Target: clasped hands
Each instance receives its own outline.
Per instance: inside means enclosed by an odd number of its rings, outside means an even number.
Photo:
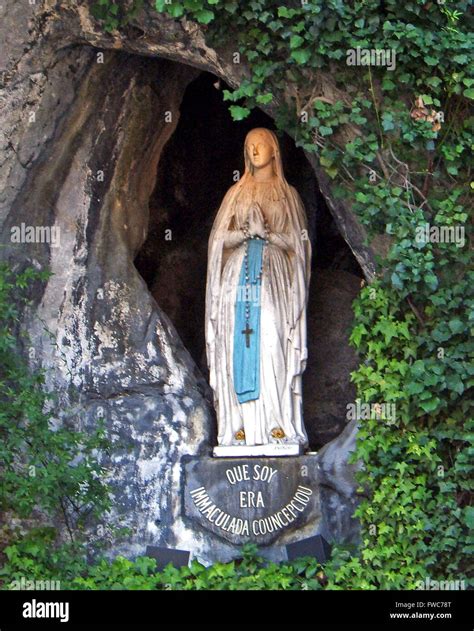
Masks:
[[[264,214],[260,206],[257,202],[253,202],[250,207],[248,213],[248,231],[251,236],[257,236],[263,239],[267,237],[266,223],[265,219]]]

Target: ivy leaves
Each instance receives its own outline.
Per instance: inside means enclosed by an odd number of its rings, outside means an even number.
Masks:
[[[132,561],[119,555],[113,560],[99,559],[88,565],[85,559],[73,562],[73,549],[66,545],[58,548],[53,555],[48,554],[47,544],[52,545],[52,536],[46,532],[38,532],[8,546],[5,551],[6,562],[0,571],[0,579],[6,583],[25,575],[32,579],[44,580],[49,578],[61,581],[61,589],[102,590],[132,589],[139,590],[320,590],[327,582],[322,566],[313,558],[307,557],[284,563],[267,562],[259,556],[255,545],[248,544],[242,548],[241,557],[228,563],[217,562],[207,568],[194,559],[189,566],[177,568],[170,564],[161,571],[156,571],[156,559],[141,556]]]
[[[126,0],[122,2],[118,0],[97,0],[91,3],[91,14],[102,23],[105,31],[111,33],[116,30],[125,26],[136,16],[143,5],[143,0]]]

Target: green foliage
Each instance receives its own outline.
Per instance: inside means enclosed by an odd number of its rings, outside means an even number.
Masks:
[[[30,352],[29,339],[20,331],[20,310],[28,305],[27,290],[31,284],[46,279],[50,273],[28,268],[19,273],[13,270],[4,262],[0,266],[0,403],[0,509],[9,519],[42,523],[61,524],[68,531],[71,542],[61,548],[55,544],[56,530],[52,528],[34,528],[26,534],[4,525],[0,532],[0,543],[6,546],[2,553],[17,570],[21,569],[21,551],[26,552],[24,569],[31,577],[35,567],[44,567],[47,557],[54,568],[60,560],[71,559],[69,564],[73,569],[78,562],[73,553],[85,554],[80,544],[82,531],[87,521],[102,515],[110,506],[109,494],[102,480],[104,471],[95,458],[98,451],[106,452],[108,444],[102,427],[91,433],[80,432],[63,424],[53,424],[50,413],[56,398],[45,390],[44,373],[30,371],[25,358],[25,346]]]
[[[102,23],[104,30],[108,32],[112,32],[125,26],[136,16],[143,5],[143,0],[98,0],[91,4],[91,14]]]
[[[226,563],[216,563],[207,568],[195,560],[188,566],[176,568],[170,564],[160,572],[156,571],[156,559],[140,557],[132,561],[119,556],[112,560],[102,559],[89,566],[82,560],[70,561],[75,552],[64,547],[52,554],[45,554],[45,548],[37,545],[33,538],[9,547],[6,551],[8,560],[0,574],[0,579],[4,576],[5,587],[12,587],[12,582],[28,575],[28,580],[54,580],[60,582],[61,589],[86,590],[109,589],[160,590],[320,590],[327,580],[316,559],[304,558],[282,564],[266,563],[257,553],[256,547],[250,544],[242,548],[242,558]]]
[[[61,589],[65,589],[68,583],[87,572],[89,567],[84,552],[83,542],[73,541],[67,543],[59,542],[57,530],[52,526],[30,528],[26,533],[7,533],[11,539],[2,551],[2,564],[0,570],[0,584],[3,589],[11,589],[13,581],[59,581]]]
[[[207,568],[196,561],[191,562],[191,566],[178,569],[169,565],[161,574],[160,578],[161,588],[186,590],[199,589],[226,590],[287,590],[320,589],[321,585],[317,576],[318,571],[321,572],[321,568],[315,560],[308,558],[282,564],[267,563],[258,555],[256,546],[252,544],[244,545],[242,558],[228,563],[216,563]]]
[[[235,91],[223,93],[236,120],[241,120],[256,106],[272,103],[272,114],[280,128],[293,135],[298,145],[314,155],[333,181],[333,194],[350,205],[371,238],[382,234],[389,246],[387,256],[380,260],[377,276],[355,301],[355,320],[351,340],[360,353],[361,364],[353,376],[361,402],[396,405],[395,423],[377,419],[362,420],[356,456],[365,464],[359,483],[371,493],[356,511],[362,527],[362,541],[358,557],[337,549],[326,570],[331,588],[412,588],[428,576],[435,580],[467,580],[467,555],[473,550],[468,527],[472,520],[472,431],[468,393],[473,384],[473,370],[468,358],[474,347],[469,336],[474,314],[472,297],[473,273],[469,269],[468,197],[473,186],[468,156],[473,144],[473,116],[474,80],[472,60],[473,36],[469,23],[469,4],[463,0],[446,3],[400,2],[317,0],[285,7],[280,1],[196,0],[167,4],[158,0],[156,7],[176,18],[185,17],[206,23],[206,36],[212,45],[233,45],[252,72]],[[359,49],[388,51],[395,56],[391,69],[380,65],[348,65],[350,52]],[[450,238],[440,239],[429,230],[443,228]]]

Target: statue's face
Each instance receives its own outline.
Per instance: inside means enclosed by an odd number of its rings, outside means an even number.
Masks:
[[[274,156],[273,148],[264,134],[259,132],[254,132],[249,135],[246,143],[247,153],[252,164],[256,168],[262,168],[268,165],[272,160]]]

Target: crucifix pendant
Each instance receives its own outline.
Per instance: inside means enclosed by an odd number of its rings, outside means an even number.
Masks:
[[[254,333],[253,329],[250,329],[248,324],[246,325],[246,329],[245,329],[240,332],[246,336],[246,347],[249,348],[250,346],[250,335]]]

